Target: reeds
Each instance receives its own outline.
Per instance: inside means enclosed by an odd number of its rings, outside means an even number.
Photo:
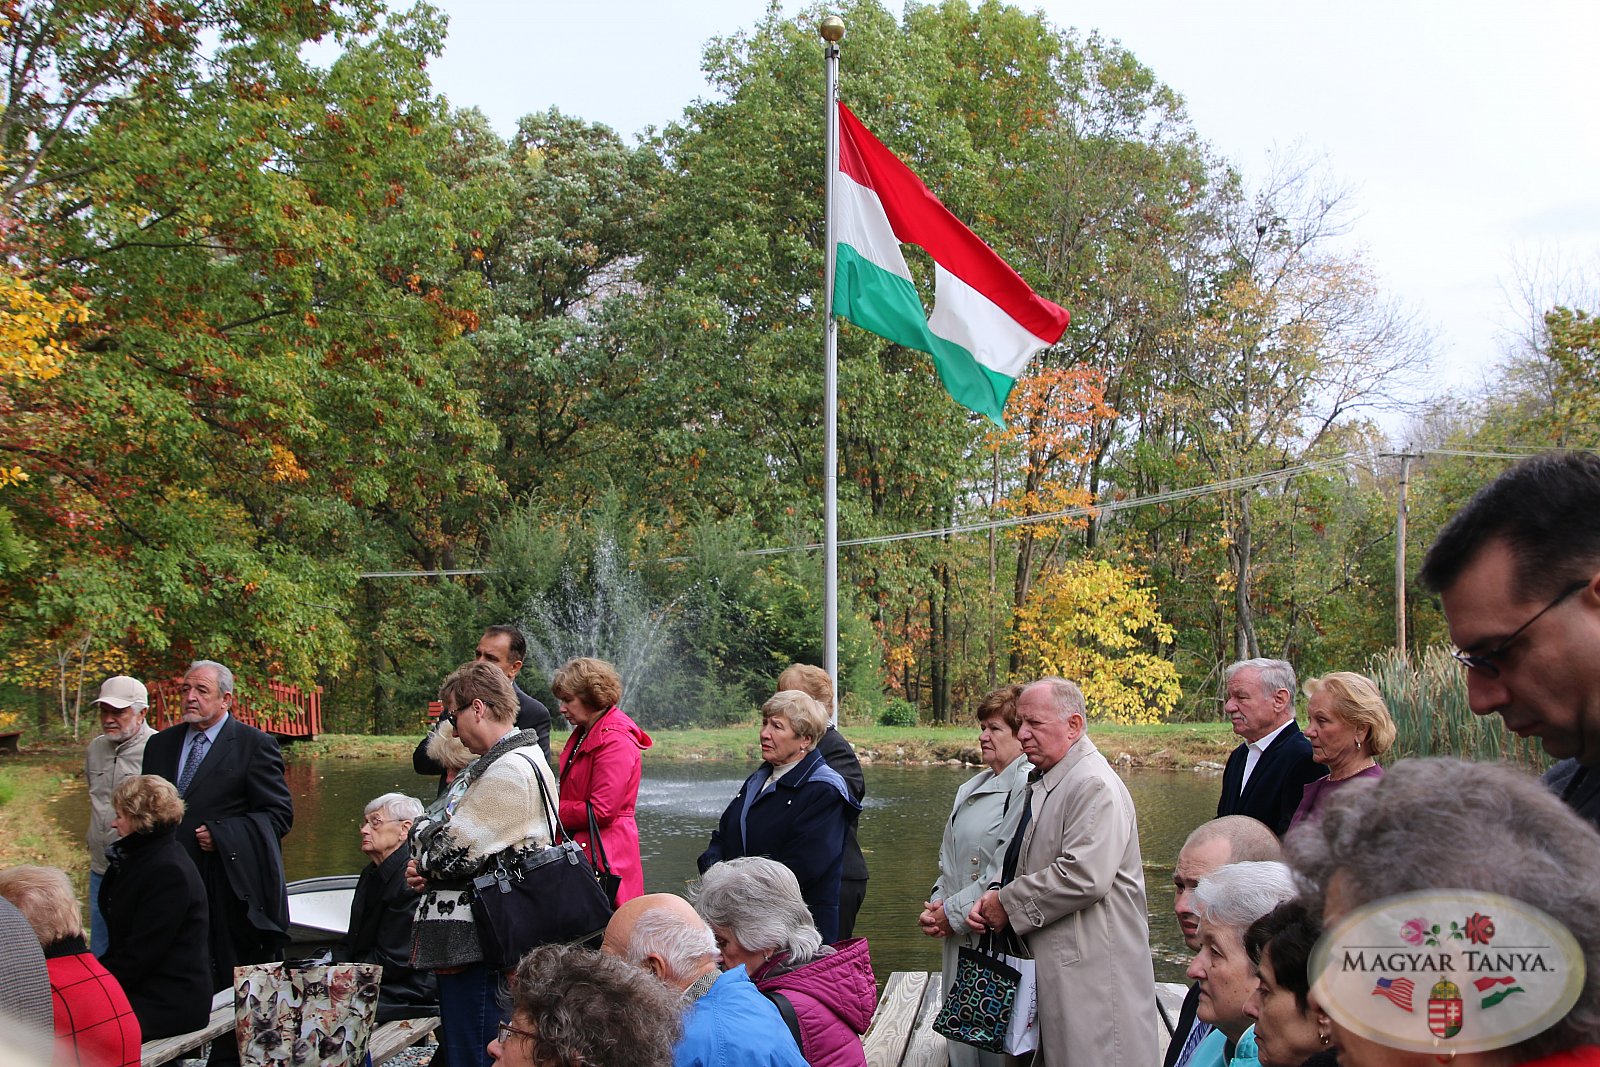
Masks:
[[[1505,730],[1499,715],[1477,716],[1468,708],[1465,669],[1445,648],[1435,647],[1424,650],[1419,657],[1404,657],[1392,649],[1371,657],[1368,673],[1383,694],[1398,731],[1392,759],[1414,756],[1450,756],[1483,761],[1502,761],[1540,772],[1551,762],[1537,742],[1519,738]]]

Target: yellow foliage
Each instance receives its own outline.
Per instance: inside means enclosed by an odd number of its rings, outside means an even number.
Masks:
[[[0,711],[0,733],[12,731],[16,729],[21,721],[20,713],[12,711]]]
[[[1162,619],[1153,590],[1142,585],[1143,572],[1097,560],[1078,560],[1040,580],[1014,620],[1015,644],[1039,673],[1057,675],[1076,681],[1084,691],[1091,717],[1121,723],[1161,722],[1176,706],[1182,694],[1179,676],[1171,662],[1147,650],[1151,641],[1165,645],[1174,639],[1174,629]]]
[[[270,445],[271,457],[268,468],[268,478],[274,482],[303,482],[309,478],[309,474],[301,465],[293,452],[276,443]]]
[[[0,272],[0,378],[24,378],[46,380],[58,375],[73,351],[70,345],[57,336],[64,326],[86,322],[89,310],[74,297],[64,293],[44,294],[37,291],[26,281],[8,272]]]

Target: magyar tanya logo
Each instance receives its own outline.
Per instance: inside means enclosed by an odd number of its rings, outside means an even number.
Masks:
[[[1512,1045],[1539,1033],[1564,1017],[1579,997],[1585,974],[1584,957],[1572,934],[1543,911],[1519,900],[1472,890],[1435,890],[1397,895],[1357,908],[1327,929],[1311,955],[1312,996],[1340,1026],[1386,1046],[1416,1052],[1482,1052]]]

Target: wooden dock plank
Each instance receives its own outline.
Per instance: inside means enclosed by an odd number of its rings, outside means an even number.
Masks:
[[[901,1061],[901,1067],[948,1067],[948,1044],[946,1039],[932,1030],[932,1025],[943,1005],[942,972],[929,973],[921,1004],[917,1013],[904,1055]]]
[[[405,1049],[421,1042],[426,1036],[440,1025],[439,1017],[396,1020],[378,1027],[374,1032],[369,1045],[369,1053],[374,1067],[378,1067]]]
[[[868,1067],[900,1067],[930,976],[924,972],[895,972],[890,976],[863,1042]]]

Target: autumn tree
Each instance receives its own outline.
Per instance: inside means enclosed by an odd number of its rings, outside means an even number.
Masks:
[[[1183,692],[1177,670],[1161,649],[1175,637],[1171,626],[1162,618],[1154,594],[1139,571],[1103,560],[1075,560],[1041,579],[1033,599],[1017,611],[1015,623],[1019,645],[1025,650],[1025,662],[1040,674],[1071,678],[1083,689],[1091,716],[1113,722],[1136,723],[1161,721],[1177,704]]]

